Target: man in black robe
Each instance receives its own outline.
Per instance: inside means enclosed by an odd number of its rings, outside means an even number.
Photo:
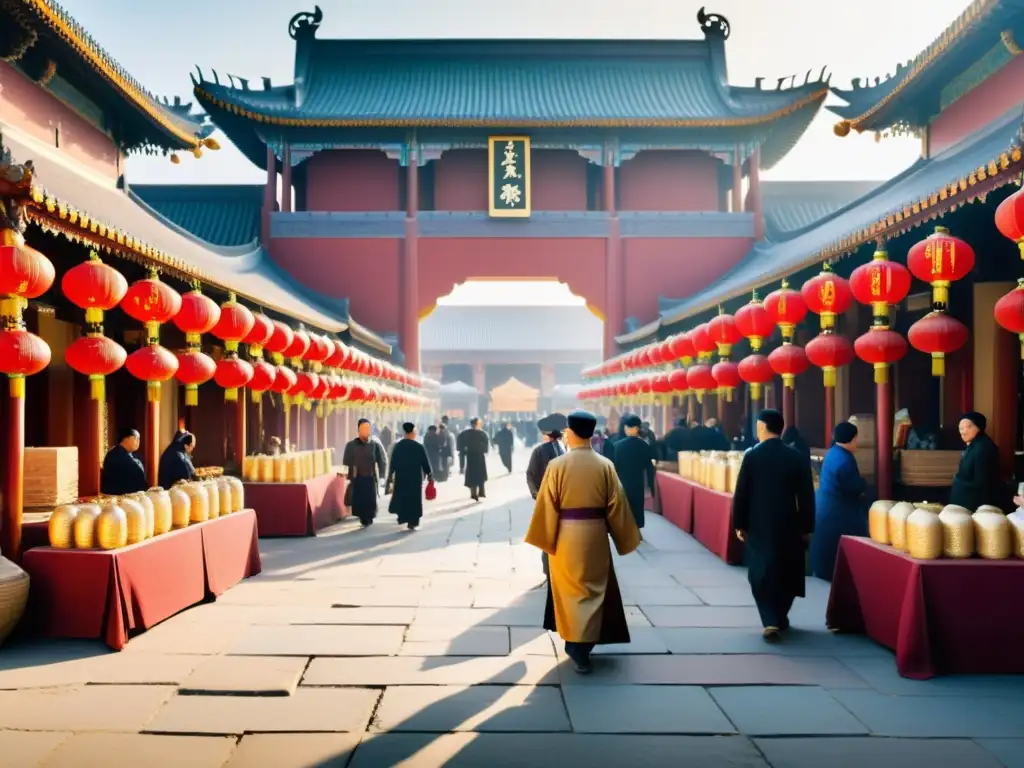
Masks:
[[[392,454],[386,486],[391,490],[390,512],[397,515],[399,524],[406,524],[409,531],[416,530],[423,514],[423,501],[422,490],[424,476],[430,481],[432,473],[425,448],[416,439],[415,425],[407,422],[403,426],[404,437],[395,444]]]
[[[502,463],[510,474],[512,471],[512,459],[515,437],[510,424],[506,423],[501,428],[494,437],[494,442],[497,447],[500,459]]]
[[[781,437],[784,427],[783,417],[777,410],[765,409],[758,415],[757,432],[759,443],[744,455],[733,499],[732,523],[738,538],[746,544],[744,552],[750,586],[764,627],[763,635],[766,642],[776,642],[789,626],[788,615],[795,598],[805,596],[805,546],[814,530],[815,514],[815,499],[810,461],[782,443]]]
[[[386,425],[381,429],[379,439],[386,452],[389,450],[394,440],[394,436],[390,426]]]
[[[454,437],[450,431],[446,423],[442,423],[437,432],[438,446],[438,450],[440,455],[438,467],[435,477],[436,482],[444,482],[448,480],[451,466],[453,462],[454,446]]]
[[[616,444],[614,452],[614,462],[617,474],[622,485],[638,528],[643,528],[645,520],[644,501],[647,488],[654,495],[655,473],[651,445],[639,435],[643,424],[638,416],[632,415],[623,419],[625,437]]]
[[[664,460],[671,462],[678,461],[678,452],[693,450],[690,431],[687,427],[687,422],[685,418],[681,418],[676,421],[675,426],[666,433],[662,442],[663,446]]]
[[[470,489],[472,500],[477,501],[486,496],[485,489],[485,484],[488,478],[487,473],[486,458],[490,445],[487,435],[480,427],[480,418],[474,418],[471,422],[471,427],[460,435],[463,440],[464,449],[466,458],[465,473],[465,486]]]
[[[371,425],[368,419],[360,418],[357,425],[358,435],[345,446],[342,463],[347,468],[349,485],[345,493],[345,503],[360,520],[364,528],[371,525],[376,515],[380,480],[387,470],[387,462],[385,452],[379,441],[371,437]]]
[[[140,433],[133,428],[120,431],[118,444],[109,450],[105,457],[102,465],[100,490],[103,495],[123,495],[147,490],[148,484],[144,468],[141,461],[133,455],[140,448]]]
[[[966,446],[953,481],[949,503],[961,506],[973,512],[983,505],[1002,507],[1005,501],[1001,486],[998,448],[986,432],[987,418],[978,412],[967,412],[959,421],[959,432]]]
[[[561,441],[564,430],[568,427],[567,417],[560,413],[554,413],[539,420],[537,424],[538,429],[545,439],[532,450],[526,473],[527,485],[533,499],[536,500],[545,472],[550,461],[565,453]],[[542,565],[545,576],[549,576],[549,567],[548,556],[546,552],[542,552]]]
[[[427,428],[427,432],[423,439],[423,446],[426,452],[433,474],[438,474],[440,470],[441,454],[441,443],[439,438],[438,429],[434,424]]]

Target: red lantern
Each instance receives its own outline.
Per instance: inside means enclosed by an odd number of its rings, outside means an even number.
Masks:
[[[691,338],[687,333],[683,332],[671,337],[669,341],[673,358],[681,361],[683,365],[689,365],[696,353]]]
[[[105,377],[119,370],[126,362],[127,354],[125,349],[108,337],[100,334],[80,337],[65,349],[65,360],[69,367],[89,378],[91,398],[97,400],[105,400]]]
[[[9,393],[11,398],[25,398],[25,377],[36,374],[46,368],[51,358],[51,350],[44,340],[24,329],[20,322],[20,308],[17,316],[5,316],[3,328],[0,332],[0,372],[9,376]]]
[[[662,363],[668,365],[674,362],[675,358],[672,349],[672,343],[671,339],[665,339],[660,346],[660,354],[662,359]]]
[[[664,361],[662,354],[661,342],[650,345],[647,349],[648,358],[651,366],[661,366]]]
[[[739,386],[742,380],[739,375],[737,363],[727,360],[722,360],[714,365],[712,369],[712,374],[720,392],[725,394],[726,402],[732,402],[734,389]]]
[[[736,312],[735,319],[736,326],[741,335],[749,339],[751,348],[755,352],[761,349],[764,339],[770,337],[774,330],[774,322],[754,291],[750,302],[742,307]]]
[[[874,381],[882,385],[888,381],[888,366],[900,360],[906,354],[907,348],[906,341],[897,333],[883,326],[876,326],[857,339],[854,343],[855,352],[860,359],[874,365]]]
[[[211,358],[197,349],[190,349],[178,355],[179,365],[174,377],[185,386],[185,406],[194,406],[198,405],[198,386],[210,380],[215,375],[216,365]]]
[[[159,341],[159,326],[173,318],[181,308],[182,298],[177,292],[160,280],[155,270],[150,270],[148,278],[137,281],[130,286],[120,304],[121,309],[129,316],[145,325],[147,336],[147,345],[157,345]],[[151,388],[150,397],[154,394]]]
[[[275,320],[273,323],[273,331],[271,336],[265,344],[265,349],[271,352],[274,360],[279,365],[283,361],[285,351],[289,348],[293,341],[294,333],[288,326],[281,322]]]
[[[945,355],[960,349],[968,340],[969,332],[966,326],[945,312],[933,311],[913,324],[908,331],[908,342],[917,350],[932,355],[932,376],[945,376]]]
[[[779,326],[784,341],[792,341],[796,326],[803,320],[807,313],[807,307],[801,294],[789,287],[788,281],[783,280],[780,289],[774,291],[767,296],[764,302],[764,308],[768,315],[775,324]]]
[[[689,387],[688,385],[687,372],[682,369],[675,369],[669,375],[669,385],[672,392],[676,394],[682,394],[688,391]]]
[[[975,266],[975,254],[972,248],[964,241],[951,235],[947,227],[936,227],[933,234],[913,246],[908,253],[907,264],[910,272],[919,279],[930,284],[933,290],[933,305],[944,307],[948,306],[949,298],[948,294],[950,283],[966,277]]]
[[[859,303],[872,306],[876,325],[887,325],[888,307],[901,303],[911,288],[911,276],[907,269],[899,264],[888,260],[886,251],[879,249],[875,253],[872,261],[855,269],[850,278],[850,286],[854,297]]]
[[[238,401],[238,389],[246,386],[253,378],[254,370],[251,364],[239,358],[236,353],[222,358],[216,365],[214,380],[216,384],[225,389],[225,401]]]
[[[228,353],[237,352],[239,343],[243,341],[254,328],[256,320],[252,312],[246,307],[238,302],[234,293],[230,293],[227,301],[221,305],[219,319],[211,330],[212,334],[225,342],[225,349]]]
[[[17,296],[27,299],[38,298],[52,286],[55,278],[55,272],[53,264],[37,250],[26,245],[21,234],[8,229],[0,232],[0,295]]]
[[[329,340],[332,349],[324,363],[331,368],[342,368],[348,355],[348,348],[341,342],[337,340]]]
[[[308,334],[301,326],[293,334],[291,342],[283,353],[285,357],[291,360],[294,366],[300,366],[302,359],[309,349],[310,345],[310,339]]]
[[[768,356],[768,361],[774,372],[782,377],[784,386],[790,388],[794,387],[795,377],[806,371],[809,366],[809,360],[803,348],[789,343],[785,343],[776,349]]]
[[[275,379],[276,371],[274,366],[261,359],[257,359],[252,362],[253,374],[247,385],[250,391],[251,399],[252,403],[259,403],[262,398],[262,393],[272,388]]]
[[[708,334],[716,346],[721,359],[726,361],[731,353],[732,346],[742,340],[743,335],[737,327],[735,320],[731,315],[724,314],[719,307],[719,314],[707,323]]]
[[[712,372],[712,368],[704,363],[699,363],[690,367],[687,371],[687,381],[689,388],[696,393],[698,401],[702,402],[704,393],[716,389],[718,385],[716,380]]]
[[[253,327],[241,341],[248,346],[250,357],[254,359],[261,359],[263,349],[274,333],[274,325],[272,320],[262,313],[253,314]]]
[[[1024,361],[1024,278],[1018,280],[1018,287],[1004,296],[995,304],[994,315],[998,324],[1005,329],[1017,335],[1021,342],[1021,357]]]
[[[177,371],[179,364],[178,359],[172,352],[157,344],[143,347],[128,356],[125,365],[130,374],[139,379],[147,382],[147,399],[152,402],[159,401],[161,384],[171,379]]]
[[[305,371],[299,371],[296,375],[296,383],[287,393],[293,396],[299,396],[304,397],[308,395],[316,388],[319,378],[316,373]]]
[[[209,332],[218,322],[220,317],[220,309],[213,300],[201,293],[198,287],[181,297],[181,308],[174,317],[174,323],[186,336],[186,344],[193,346],[199,346],[201,334]]]
[[[836,369],[850,364],[854,358],[854,351],[853,346],[847,338],[830,332],[825,332],[816,337],[806,344],[805,353],[810,362],[823,370],[824,387],[834,387],[836,383]]]
[[[837,315],[844,313],[852,303],[853,295],[848,281],[832,272],[830,264],[826,262],[818,275],[805,282],[801,288],[801,295],[810,311],[820,316],[820,326],[822,330],[834,328]]]
[[[774,372],[767,358],[759,354],[755,354],[746,356],[738,365],[738,373],[740,378],[749,385],[752,400],[756,401],[760,397],[762,385],[770,383],[774,377]]]
[[[310,333],[310,346],[305,355],[305,359],[314,364],[321,364],[333,353],[333,344],[323,335],[316,333]]]
[[[707,324],[700,324],[690,331],[690,337],[699,360],[705,362],[710,360],[717,347],[709,332]]]
[[[327,376],[319,375],[318,376],[317,382],[309,394],[310,399],[319,401],[325,399],[328,394],[330,386],[330,382]]]
[[[277,365],[275,371],[275,378],[271,388],[275,392],[283,395],[288,393],[295,385],[297,380],[297,375],[293,370],[283,365]]]
[[[995,223],[1002,235],[1017,244],[1023,259],[1024,257],[1024,189],[1018,189],[998,206],[995,216]]]

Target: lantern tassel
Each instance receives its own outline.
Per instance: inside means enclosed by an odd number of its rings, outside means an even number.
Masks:
[[[784,387],[792,389],[795,388],[795,375],[791,374],[784,374],[782,375]]]
[[[760,397],[761,389],[761,383],[749,383],[751,399],[756,401]]]
[[[943,353],[936,353],[932,355],[932,375],[936,377],[941,377],[945,376],[945,359]]]
[[[884,363],[876,363],[874,366],[874,380],[876,384],[884,384],[888,382],[888,364]]]
[[[258,391],[250,390],[250,398],[252,403],[257,405],[261,403],[262,397],[262,392]]]
[[[825,388],[830,388],[835,387],[837,378],[836,373],[836,369],[833,367],[825,367],[823,370],[823,380]]]
[[[185,405],[188,407],[194,407],[198,405],[198,386],[189,384],[191,385],[186,385],[185,392]]]
[[[92,375],[89,377],[90,381],[90,399],[97,401],[105,401],[105,377],[98,375]]]
[[[147,398],[148,402],[159,402],[161,398],[161,381],[151,380],[147,382]]]
[[[317,406],[316,413],[316,417],[323,417],[325,414],[324,406],[323,402],[319,402]]]
[[[25,377],[22,375],[9,375],[9,393],[11,398],[20,399],[24,399],[25,395]]]
[[[224,398],[226,402],[237,402],[238,398],[238,388],[225,388],[225,394]]]
[[[1021,359],[1024,360],[1024,333],[1020,334],[1019,333],[1019,338],[1021,346]]]
[[[725,394],[726,402],[733,403],[733,388],[729,388],[724,390]]]

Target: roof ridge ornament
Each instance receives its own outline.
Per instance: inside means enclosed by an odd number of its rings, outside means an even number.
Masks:
[[[727,18],[722,15],[713,13],[707,14],[703,5],[697,13],[697,20],[703,31],[706,37],[719,37],[726,41],[729,38],[731,30],[731,26]]]
[[[322,10],[319,6],[315,6],[313,12],[301,12],[294,15],[289,22],[288,29],[290,37],[294,40],[314,38],[317,30],[322,22],[323,16]]]

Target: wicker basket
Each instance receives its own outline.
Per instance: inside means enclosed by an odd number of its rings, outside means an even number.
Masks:
[[[6,640],[20,621],[24,613],[28,597],[30,580],[28,574],[19,567],[5,558],[0,557],[0,645]]]
[[[900,454],[900,482],[906,486],[939,488],[951,486],[953,477],[958,468],[961,454],[959,451],[937,450],[933,451],[923,450],[902,450]]]

